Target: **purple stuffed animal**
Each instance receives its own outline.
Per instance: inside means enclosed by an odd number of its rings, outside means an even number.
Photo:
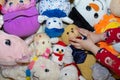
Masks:
[[[38,20],[38,16],[39,14],[35,6],[36,3],[35,0],[7,0],[6,4],[4,5],[2,10],[4,23],[3,27],[5,32],[9,33],[10,34],[16,35],[22,38],[25,38],[30,36],[37,32],[37,29],[38,31],[40,24],[39,26]]]

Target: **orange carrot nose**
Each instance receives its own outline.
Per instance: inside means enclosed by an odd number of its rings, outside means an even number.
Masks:
[[[88,5],[91,6],[95,11],[99,11],[99,6],[97,4],[91,3]]]

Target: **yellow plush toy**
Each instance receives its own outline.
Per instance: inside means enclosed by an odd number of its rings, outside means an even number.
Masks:
[[[81,73],[86,80],[93,80],[92,76],[92,72],[91,68],[96,62],[96,61],[95,57],[91,54],[88,53],[91,53],[85,50],[77,49],[73,47],[75,46],[70,45],[70,46],[72,49],[73,50],[72,55],[74,60],[81,72]],[[83,39],[84,37],[81,36],[83,35],[80,35],[78,31],[78,27],[75,25],[71,24],[71,25],[66,26],[64,32],[61,37],[61,38],[65,44],[66,43],[68,46],[70,44],[69,41],[70,38],[79,38]]]

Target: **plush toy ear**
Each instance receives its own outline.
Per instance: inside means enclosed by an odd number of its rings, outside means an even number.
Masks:
[[[0,15],[0,29],[4,23],[3,17],[4,16]]]
[[[48,17],[43,15],[39,15],[38,17],[38,21],[39,23],[43,23],[44,21],[48,19]]]
[[[29,45],[33,42],[34,36],[35,35],[31,35],[31,36],[25,39],[25,42]]]
[[[73,22],[73,20],[68,17],[62,17],[64,18],[59,18],[64,22],[72,24]]]

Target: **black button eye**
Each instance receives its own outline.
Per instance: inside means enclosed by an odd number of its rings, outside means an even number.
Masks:
[[[25,1],[21,0],[18,2],[22,3]]]
[[[91,11],[91,7],[90,6],[86,6],[86,10],[89,11]]]
[[[8,39],[6,39],[5,42],[6,45],[9,46],[11,45],[11,41]]]
[[[58,47],[56,50],[57,51],[59,51]]]
[[[45,69],[45,72],[49,72],[49,69]]]
[[[67,32],[67,35],[69,35],[69,32]]]
[[[63,48],[61,51],[64,52]]]
[[[9,6],[11,6],[13,3],[14,2],[9,2]]]
[[[65,76],[67,76],[67,73],[65,73]]]
[[[99,14],[98,16],[98,13],[95,13],[94,16],[94,18],[98,18]]]

